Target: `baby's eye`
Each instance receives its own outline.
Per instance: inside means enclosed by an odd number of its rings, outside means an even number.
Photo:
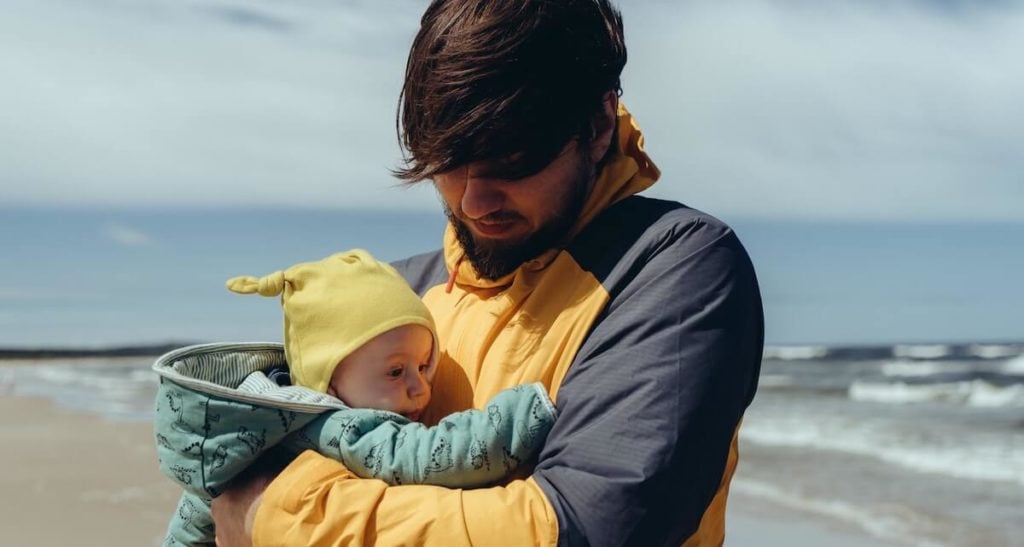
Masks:
[[[392,378],[398,378],[402,376],[403,368],[401,367],[394,367],[388,370],[387,375]]]
[[[428,364],[421,364],[419,367],[419,372],[422,374],[426,374],[431,366]]]

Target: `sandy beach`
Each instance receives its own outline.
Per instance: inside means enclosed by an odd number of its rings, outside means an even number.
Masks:
[[[126,423],[106,421],[100,417],[69,412],[44,399],[3,396],[0,400],[0,436],[4,439],[0,454],[0,527],[5,545],[32,546],[70,545],[91,546],[142,546],[159,545],[167,522],[180,493],[172,482],[159,473],[157,466],[151,426],[145,423]]]
[[[0,527],[5,533],[4,544],[21,545],[139,546],[158,545],[179,495],[178,488],[158,472],[150,424],[137,422],[111,421],[98,416],[68,411],[46,399],[0,395],[0,431],[5,443],[0,455]],[[817,517],[777,507],[737,494],[732,498],[727,546],[818,546],[861,547],[886,546],[855,529]]]

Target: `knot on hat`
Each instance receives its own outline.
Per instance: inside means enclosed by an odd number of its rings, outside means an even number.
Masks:
[[[286,281],[284,271],[278,271],[261,278],[257,278],[252,276],[241,276],[229,279],[226,284],[227,288],[233,292],[241,294],[252,294],[257,293],[263,296],[268,297],[280,295],[284,290]]]

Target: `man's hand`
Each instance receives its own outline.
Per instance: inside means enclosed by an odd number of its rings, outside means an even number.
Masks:
[[[243,484],[235,485],[213,500],[212,505],[212,514],[215,525],[216,535],[216,546],[221,547],[250,547],[252,543],[252,526],[256,511],[262,498],[262,494],[271,481],[273,477],[266,475],[252,476]]]
[[[212,501],[212,513],[216,534],[216,546],[221,547],[251,547],[253,523],[264,492],[271,482],[289,462],[272,452],[263,456],[235,478],[228,489]]]

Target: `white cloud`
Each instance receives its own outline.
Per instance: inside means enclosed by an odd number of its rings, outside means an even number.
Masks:
[[[117,223],[107,223],[101,227],[101,234],[108,239],[120,245],[133,247],[148,245],[153,242],[152,238],[147,234],[140,230],[129,226]]]
[[[827,217],[950,220],[1024,220],[1024,157],[1016,150],[1024,138],[1024,113],[1019,99],[1024,93],[1024,72],[1015,69],[1020,51],[1024,51],[1024,11],[1020,4],[993,4],[986,8],[965,7],[955,10],[925,2],[749,2],[700,2],[652,7],[626,19],[632,26],[626,95],[649,134],[649,149],[667,174],[658,192],[699,206],[740,216]]]
[[[393,131],[393,107],[400,87],[405,45],[416,17],[408,16],[406,25],[393,23],[397,5],[308,3],[297,6],[255,3],[153,1],[145,3],[92,2],[87,5],[47,1],[23,0],[7,7],[0,23],[0,70],[8,83],[0,88],[0,104],[10,105],[0,133],[0,172],[5,173],[0,200],[8,203],[181,204],[389,205],[403,196],[388,188],[394,182],[386,172],[398,158]],[[256,14],[239,23],[242,8]],[[253,21],[280,21],[280,27]]]
[[[0,100],[0,202],[13,204],[170,205],[305,205],[323,207],[436,208],[429,187],[400,193],[386,171],[400,158],[394,134],[394,113],[406,55],[423,5],[396,0],[285,3],[262,1],[97,0],[86,5],[52,0],[9,0],[0,23],[0,73],[6,74]],[[628,0],[622,2],[630,48],[624,96],[648,134],[649,149],[666,176],[653,192],[728,216],[981,220],[1024,220],[1024,163],[1015,147],[1024,140],[1024,72],[1016,69],[1018,52],[1024,51],[1024,9],[1017,3],[969,4],[840,0],[816,2],[672,2]]]

